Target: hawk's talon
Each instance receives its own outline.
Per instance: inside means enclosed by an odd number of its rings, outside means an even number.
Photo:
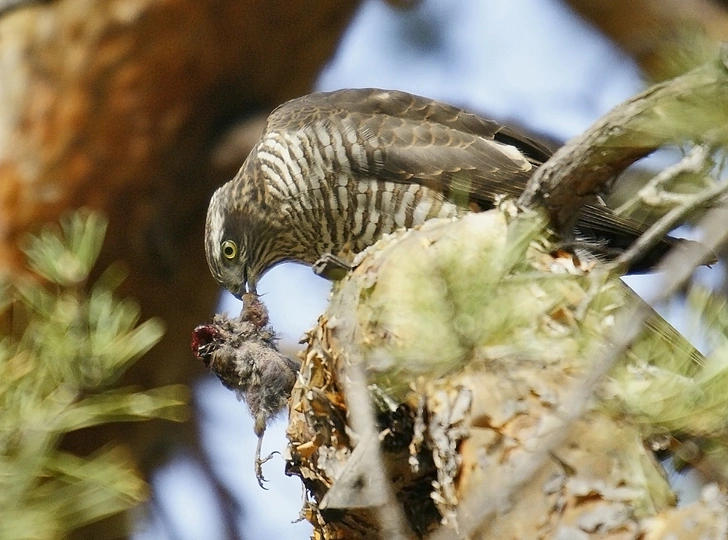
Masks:
[[[337,281],[343,279],[354,267],[344,259],[331,253],[324,253],[312,266],[314,273],[330,281]]]

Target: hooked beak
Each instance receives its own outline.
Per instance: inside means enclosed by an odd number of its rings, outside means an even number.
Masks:
[[[257,277],[253,276],[252,276],[248,278],[247,283],[247,292],[250,293],[257,295]]]
[[[251,293],[257,295],[257,276],[248,276],[246,272],[237,292],[233,292],[233,295],[240,300],[242,301],[243,295]]]

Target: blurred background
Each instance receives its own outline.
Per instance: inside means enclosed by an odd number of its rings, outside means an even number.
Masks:
[[[480,0],[366,0],[362,1],[310,0],[59,0],[48,2],[0,2],[0,265],[8,272],[23,273],[16,245],[23,235],[71,208],[89,206],[104,211],[111,221],[100,267],[122,260],[130,273],[122,291],[140,303],[144,317],[162,316],[168,329],[165,338],[125,376],[123,383],[147,388],[180,382],[192,386],[192,418],[186,423],[145,422],[84,431],[69,438],[67,446],[85,453],[113,441],[128,446],[151,486],[151,499],[124,519],[111,520],[78,532],[78,538],[119,538],[129,534],[136,539],[309,538],[311,527],[298,519],[303,496],[299,480],[284,476],[284,460],[278,455],[264,466],[268,491],[258,488],[253,472],[255,437],[246,406],[204,371],[189,351],[190,330],[220,310],[237,316],[241,305],[218,290],[206,267],[202,240],[206,205],[212,191],[235,174],[259,134],[268,111],[285,100],[313,91],[352,87],[377,87],[403,90],[450,102],[558,144],[581,132],[613,106],[640,91],[646,84],[675,74],[703,60],[728,33],[728,17],[722,3],[709,0]],[[329,285],[302,266],[281,265],[262,278],[259,287],[285,350],[295,355],[301,335],[325,309]],[[285,422],[281,419],[267,431],[263,453],[285,449]],[[720,285],[722,269],[708,271],[707,278]],[[638,287],[649,287],[649,276],[631,282]]]

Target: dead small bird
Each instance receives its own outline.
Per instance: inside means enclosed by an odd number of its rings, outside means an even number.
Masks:
[[[269,323],[268,313],[264,305],[256,295],[248,294],[244,298],[244,307],[240,317],[232,319],[223,314],[215,315],[210,323],[198,326],[193,330],[191,346],[193,353],[215,374],[225,387],[236,392],[239,398],[245,401],[255,421],[254,430],[259,439],[256,450],[255,470],[259,485],[263,486],[262,466],[273,454],[261,460],[262,439],[269,421],[285,408],[298,373],[298,364],[279,352],[276,335]]]

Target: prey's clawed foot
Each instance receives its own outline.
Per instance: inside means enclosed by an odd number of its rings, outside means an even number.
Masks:
[[[337,281],[343,279],[349,271],[353,270],[353,266],[348,262],[342,258],[330,253],[324,253],[312,266],[314,273],[331,281]]]
[[[281,453],[277,451],[274,451],[264,458],[261,458],[262,445],[263,437],[263,433],[261,433],[258,438],[258,442],[256,448],[254,465],[256,478],[260,487],[267,490],[268,488],[265,487],[264,483],[267,482],[263,474],[262,465],[269,461],[273,456]]]
[[[281,453],[277,451],[274,451],[264,458],[260,458],[258,455],[255,460],[255,472],[256,478],[260,487],[267,490],[268,488],[264,485],[268,480],[264,477],[262,469],[262,465],[271,459],[275,455]]]

